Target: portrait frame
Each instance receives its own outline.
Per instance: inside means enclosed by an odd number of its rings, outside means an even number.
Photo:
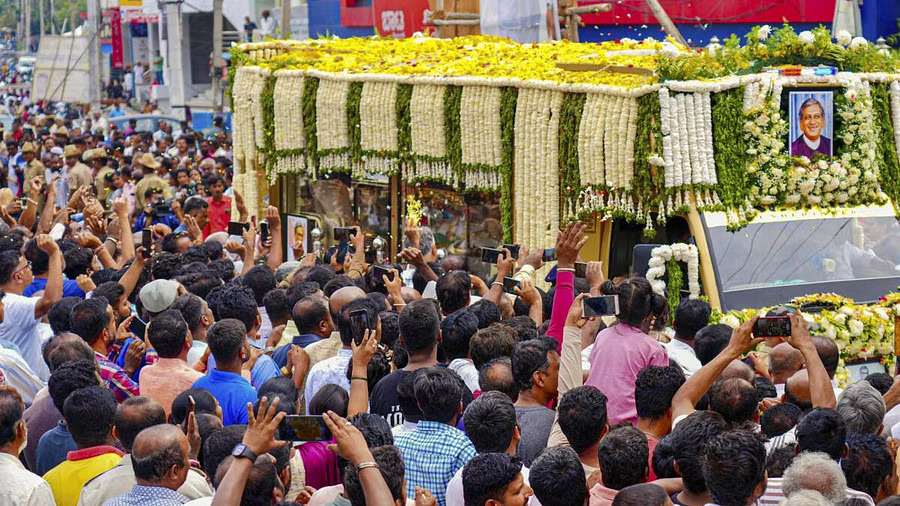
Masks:
[[[788,136],[786,146],[787,154],[793,157],[806,156],[810,158],[820,155],[830,158],[834,156],[835,150],[835,133],[838,127],[834,112],[834,99],[838,89],[821,87],[797,87],[785,89],[783,98],[787,106]],[[801,108],[806,104],[808,109],[810,104],[806,101],[816,101],[822,108],[823,118],[819,121],[802,121],[800,117]],[[803,140],[809,126],[817,127],[818,133],[818,147],[814,149]]]
[[[845,368],[848,373],[848,385],[856,383],[865,379],[869,374],[878,373],[888,373],[887,368],[877,359],[875,360],[869,360],[850,363],[845,364]]]
[[[297,235],[295,231],[298,227],[302,227],[304,232],[301,232],[302,242],[302,251],[309,254],[311,245],[310,234],[310,223],[315,221],[304,215],[298,215],[286,214],[286,220],[287,226],[285,231],[286,235],[286,255],[287,261],[299,261],[299,258],[295,258],[294,251],[294,246],[297,242]]]

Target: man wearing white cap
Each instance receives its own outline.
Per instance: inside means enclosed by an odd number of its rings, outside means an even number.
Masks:
[[[158,279],[146,284],[139,292],[139,296],[141,304],[147,311],[150,315],[151,320],[156,315],[170,308],[179,294],[179,290],[181,286],[177,281],[165,279]]]

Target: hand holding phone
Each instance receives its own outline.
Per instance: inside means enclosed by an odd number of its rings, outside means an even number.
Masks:
[[[574,262],[574,274],[576,278],[580,278],[585,279],[587,275],[587,263],[581,262]]]
[[[148,228],[144,228],[142,231],[142,239],[141,246],[145,249],[142,253],[143,257],[147,259],[151,257],[151,252],[153,244],[152,231]]]
[[[481,261],[487,263],[497,264],[499,260],[501,254],[503,254],[502,250],[498,249],[490,248],[482,248],[482,254]]]
[[[245,223],[229,221],[227,228],[227,232],[229,236],[233,236],[242,237],[244,231],[249,230],[250,226],[248,223]]]
[[[288,415],[282,421],[279,427],[280,439],[291,441],[330,441],[332,438],[331,432],[326,425],[321,415]]]
[[[503,280],[503,292],[512,294],[516,295],[515,288],[520,287],[522,282],[516,280],[511,277],[504,277]]]
[[[778,337],[787,338],[791,336],[792,332],[792,327],[790,317],[786,315],[784,316],[759,317],[753,328],[753,337],[757,338],[762,337]]]
[[[606,295],[596,297],[585,297],[582,301],[582,318],[588,318],[606,316],[615,316],[619,313],[618,295]]]
[[[259,223],[260,237],[260,244],[264,245],[267,241],[269,236],[269,230],[267,221],[262,221]]]
[[[556,256],[556,252],[555,248],[549,248],[543,250],[542,261],[546,263],[549,262],[556,261],[557,257]]]
[[[357,345],[361,343],[365,335],[365,331],[368,329],[374,330],[374,323],[369,321],[368,312],[366,309],[359,309],[350,312],[349,316],[352,336]]]
[[[334,230],[334,240],[341,242],[350,240],[350,238],[356,235],[356,229],[352,227],[335,227]]]
[[[388,280],[392,281],[394,273],[391,269],[376,264],[373,268],[376,280],[378,281],[382,281],[382,276],[387,276]]]
[[[501,247],[508,250],[511,254],[512,258],[518,260],[520,251],[520,245],[514,244],[505,244]]]

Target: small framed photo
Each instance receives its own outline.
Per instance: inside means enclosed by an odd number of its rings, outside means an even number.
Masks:
[[[790,134],[788,146],[790,156],[812,158],[817,155],[833,156],[834,122],[833,104],[834,90],[810,89],[795,89],[787,92],[788,98]]]
[[[287,215],[287,260],[290,261],[300,260],[300,258],[295,258],[294,249],[297,244],[301,246],[297,249],[305,253],[310,252],[309,231],[309,218],[298,215]]]
[[[869,375],[875,373],[886,373],[887,371],[882,363],[876,360],[846,364],[845,366],[850,376],[848,384],[852,384],[864,380]]]

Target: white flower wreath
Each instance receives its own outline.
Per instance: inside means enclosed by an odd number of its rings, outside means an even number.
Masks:
[[[670,245],[663,245],[653,249],[648,264],[649,268],[646,274],[646,278],[651,285],[654,292],[660,295],[665,295],[666,282],[660,279],[666,274],[666,265],[669,260],[673,259],[687,264],[688,272],[688,288],[691,300],[700,297],[699,270],[699,251],[695,245],[683,243],[677,243]]]

